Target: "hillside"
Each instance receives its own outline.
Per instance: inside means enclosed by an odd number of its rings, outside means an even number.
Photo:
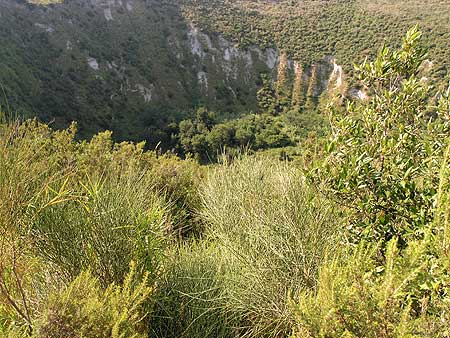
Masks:
[[[425,43],[430,47],[429,58],[435,61],[431,74],[438,85],[448,79],[450,1],[433,0],[425,3],[417,1],[401,1],[394,4],[381,0],[359,1],[275,1],[127,0],[105,1],[101,0],[45,1],[5,0],[0,3],[0,41],[3,47],[0,51],[0,82],[3,88],[0,102],[6,111],[37,116],[57,128],[66,127],[73,119],[78,122],[81,137],[89,137],[99,130],[112,129],[115,140],[146,140],[151,147],[159,143],[166,149],[177,146],[178,121],[194,116],[197,106],[216,111],[220,120],[262,110],[257,101],[257,92],[263,85],[262,74],[266,74],[274,81],[281,77],[282,82],[275,85],[282,94],[287,108],[301,111],[308,110],[317,103],[319,96],[331,87],[354,96],[362,95],[354,85],[352,62],[373,54],[382,42],[396,43],[408,28],[418,22],[426,34]]]
[[[160,141],[170,142],[171,130],[169,124],[186,116],[193,107],[204,105],[226,112],[240,112],[254,110],[256,106],[256,88],[259,72],[270,72],[275,68],[276,54],[273,50],[263,51],[256,48],[252,52],[236,50],[231,43],[218,36],[203,34],[186,22],[178,5],[162,1],[131,1],[127,2],[75,1],[47,6],[31,5],[21,1],[9,0],[1,3],[0,39],[3,46],[0,79],[6,94],[1,105],[15,111],[35,113],[46,121],[54,121],[55,127],[62,127],[74,120],[78,121],[82,134],[89,135],[98,130],[107,129],[113,130],[117,139],[140,139],[155,144]]]
[[[437,62],[435,74],[440,77],[448,76],[449,67],[445,62],[448,58],[448,51],[446,47],[449,38],[450,2],[434,0],[430,1],[397,1],[371,0],[367,1],[357,0],[306,1],[284,0],[273,1],[265,0],[254,1],[236,0],[193,1],[184,0],[184,9],[187,17],[201,27],[221,33],[243,46],[255,44],[262,46],[275,46],[305,66],[318,62],[328,55],[335,57],[338,63],[344,65],[347,72],[351,71],[355,57],[362,59],[366,56],[373,56],[379,46],[385,41],[390,45],[396,44],[410,27],[418,23],[427,36],[425,42],[430,49],[429,57]]]

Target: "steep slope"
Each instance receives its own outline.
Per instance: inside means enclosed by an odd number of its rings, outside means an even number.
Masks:
[[[344,64],[344,71],[351,72],[353,63],[366,56],[372,56],[384,41],[393,46],[398,45],[405,32],[417,23],[426,36],[423,44],[430,47],[430,56],[439,66],[434,70],[434,74],[441,78],[448,75],[450,53],[447,47],[450,39],[450,0],[432,0],[428,1],[406,0],[393,1],[383,0],[331,0],[325,1],[305,0],[182,0],[184,14],[199,27],[222,33],[227,38],[237,42],[242,46],[253,44],[264,46],[276,46],[295,60],[305,65],[313,64],[327,55],[333,55],[339,64]]]
[[[217,110],[237,113],[256,109],[256,91],[260,81],[259,76],[262,72],[276,74],[279,55],[274,48],[261,49],[254,46],[245,50],[237,48],[219,34],[204,34],[185,20],[177,4],[163,1],[119,0],[106,1],[98,0],[78,0],[46,6],[41,6],[14,0],[7,0],[0,3],[0,43],[4,46],[1,50],[0,80],[4,90],[2,105],[11,109],[33,113],[59,127],[73,120],[79,121],[82,134],[88,135],[100,129],[112,129],[117,139],[144,139],[154,143],[159,141],[168,142],[172,130],[168,127],[171,121],[175,121],[196,105],[204,105]]]
[[[288,108],[301,109],[313,107],[324,90],[331,89],[357,96],[365,95],[352,86],[352,62],[374,53],[383,40],[394,41],[413,24],[420,23],[429,40],[430,58],[436,61],[431,73],[439,85],[448,79],[450,52],[447,47],[450,36],[450,1],[399,1],[394,4],[384,0],[333,0],[329,1],[263,0],[84,0],[3,0],[0,4],[0,82],[2,89],[0,103],[4,110],[33,114],[57,127],[63,127],[73,120],[78,121],[81,135],[85,137],[104,129],[112,129],[117,140],[147,140],[152,146],[160,142],[167,148],[173,145],[172,135],[177,132],[177,121],[190,116],[195,107],[202,106],[218,111],[223,118],[258,110],[256,93],[263,85],[263,73],[275,81],[276,94]]]

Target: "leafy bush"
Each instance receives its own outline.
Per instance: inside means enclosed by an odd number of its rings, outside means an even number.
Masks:
[[[333,196],[355,210],[350,220],[353,227],[350,240],[360,242],[356,247],[347,246],[324,263],[320,269],[318,287],[312,291],[303,290],[295,299],[293,306],[298,320],[294,337],[449,337],[449,288],[450,282],[448,240],[449,218],[448,198],[450,194],[448,181],[450,170],[448,163],[450,147],[448,92],[440,95],[437,105],[427,105],[431,87],[417,78],[424,53],[418,45],[421,33],[415,28],[408,32],[400,50],[395,53],[384,47],[375,61],[358,67],[363,81],[368,87],[370,96],[367,102],[348,103],[346,114],[332,126],[333,137],[328,146],[331,154],[321,174]]]
[[[320,269],[318,287],[313,291],[302,291],[294,300],[292,307],[296,314],[297,323],[293,337],[448,337],[450,333],[449,291],[450,281],[449,267],[450,261],[449,241],[450,213],[448,201],[450,194],[450,168],[448,160],[450,155],[450,144],[448,144],[439,179],[439,189],[432,229],[423,240],[409,242],[407,247],[400,251],[397,239],[392,239],[385,248],[385,258],[380,257],[380,245],[363,241],[354,249],[350,247],[342,249],[340,254],[328,259]]]
[[[365,62],[357,68],[362,82],[367,88],[369,95],[368,101],[348,102],[344,113],[340,114],[337,109],[331,110],[332,124],[332,134],[327,147],[330,153],[325,164],[314,174],[329,187],[328,191],[338,202],[354,211],[351,229],[351,241],[357,241],[363,238],[375,241],[382,240],[387,241],[396,236],[402,246],[408,238],[420,238],[423,234],[424,226],[430,223],[433,217],[433,206],[436,195],[440,164],[449,134],[448,107],[448,92],[442,95],[434,93],[425,78],[420,78],[420,68],[425,54],[420,44],[421,33],[415,28],[408,32],[399,51],[392,51],[384,46],[374,62]],[[429,97],[440,97],[439,104],[429,103]]]

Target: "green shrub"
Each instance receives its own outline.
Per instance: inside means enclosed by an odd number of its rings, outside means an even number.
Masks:
[[[32,297],[36,301],[40,296],[40,292],[34,283],[36,278],[46,266],[32,254],[30,249],[33,244],[29,235],[32,223],[38,213],[46,208],[49,204],[56,205],[70,197],[63,188],[60,193],[55,192],[50,200],[40,204],[41,196],[45,194],[50,185],[60,185],[74,175],[74,169],[65,165],[67,157],[64,152],[55,152],[55,148],[59,147],[63,148],[72,142],[73,134],[71,128],[66,131],[52,132],[50,128],[35,121],[17,122],[1,122],[0,127],[0,319],[2,330],[9,333],[5,336],[20,336],[29,332],[32,328],[32,319],[35,312],[35,303],[30,301]]]
[[[180,238],[192,237],[201,235],[203,231],[203,225],[198,215],[198,211],[201,206],[199,191],[199,187],[202,182],[205,169],[191,159],[182,160],[175,156],[168,154],[155,158],[151,163],[151,174],[156,191],[165,199],[169,209],[170,218],[169,222],[170,226],[169,233]]]
[[[82,271],[89,269],[105,286],[113,282],[120,283],[124,278],[130,261],[136,261],[138,272],[148,271],[153,272],[157,270],[162,251],[167,215],[165,204],[156,194],[150,177],[141,172],[136,172],[118,177],[106,177],[97,181],[88,180],[80,183],[82,190],[74,192],[78,195],[77,200],[71,200],[48,207],[36,217],[31,232],[31,236],[35,244],[35,252],[47,261],[52,263],[59,268],[61,274],[71,280]]]
[[[333,135],[328,147],[331,153],[321,173],[330,194],[355,211],[350,220],[353,227],[350,240],[360,242],[356,247],[346,246],[322,265],[316,290],[303,290],[295,297],[296,327],[293,337],[448,337],[450,333],[449,319],[450,253],[448,249],[449,209],[448,205],[450,168],[449,163],[450,139],[448,120],[450,103],[448,92],[441,94],[436,103],[429,105],[430,87],[422,80],[418,80],[423,51],[417,44],[422,34],[415,28],[408,32],[400,51],[392,52],[384,46],[375,61],[358,67],[363,81],[368,87],[370,96],[367,102],[348,103],[346,113],[332,125]]]
[[[170,216],[168,220],[170,233],[182,237],[194,235],[201,233],[201,226],[196,215],[200,204],[198,192],[198,186],[202,178],[202,168],[192,160],[183,160],[170,153],[159,155],[155,152],[144,150],[144,143],[135,144],[130,142],[114,143],[111,137],[111,132],[103,132],[93,137],[90,142],[82,142],[78,154],[78,167],[84,173],[96,179],[108,177],[132,175],[136,172],[144,172],[150,188],[166,202]],[[85,175],[80,178],[85,180]]]
[[[400,254],[397,241],[393,239],[387,245],[385,263],[381,263],[376,258],[377,246],[364,243],[351,253],[345,253],[330,260],[321,269],[317,292],[302,292],[296,299],[298,304],[294,305],[297,317],[297,327],[293,337],[446,337],[450,334],[448,323],[450,316],[448,309],[448,295],[442,295],[438,293],[440,285],[436,282],[441,278],[441,271],[438,267],[438,261],[428,254],[426,242],[413,242]]]
[[[313,177],[324,182],[329,195],[353,212],[350,230],[350,241],[358,241],[362,238],[377,242],[379,240],[387,241],[398,236],[400,245],[405,245],[405,241],[423,236],[425,227],[433,218],[433,206],[436,195],[440,164],[446,144],[449,138],[448,103],[448,93],[439,94],[432,91],[426,80],[420,77],[420,68],[425,54],[420,45],[421,33],[415,28],[408,32],[399,51],[392,51],[385,46],[381,49],[377,58],[372,62],[367,62],[357,67],[362,83],[367,89],[369,96],[368,100],[354,102],[348,101],[345,111],[341,114],[338,109],[331,109],[332,133],[327,149],[330,153],[324,164]],[[429,103],[430,97],[440,97],[440,104]]]
[[[315,290],[303,291],[295,297],[292,306],[296,314],[297,323],[293,337],[448,337],[450,333],[449,289],[450,285],[450,257],[448,233],[450,211],[448,201],[450,194],[450,168],[448,160],[450,155],[450,143],[442,163],[442,169],[439,178],[439,189],[432,229],[423,240],[410,242],[407,247],[400,251],[397,239],[392,239],[387,245],[384,257],[380,257],[380,245],[362,241],[355,250],[350,247],[343,248],[340,253],[327,260],[320,269],[318,286]]]
[[[46,298],[48,294],[69,283],[80,273],[87,270],[105,287],[113,282],[119,285],[125,277],[131,260],[136,261],[137,274],[151,273],[149,278],[155,278],[159,270],[165,244],[172,234],[180,232],[200,231],[195,211],[199,204],[197,187],[201,174],[198,166],[191,161],[182,161],[174,156],[159,156],[154,152],[145,152],[142,144],[125,143],[115,144],[111,139],[111,134],[107,132],[99,134],[89,142],[75,140],[76,126],[60,131],[54,131],[45,125],[32,120],[0,123],[0,326],[7,336],[19,336],[32,330],[39,306]]]
[[[174,248],[168,252],[163,271],[158,281],[158,289],[154,292],[155,305],[149,325],[149,329],[153,336],[162,338],[195,337],[231,337],[235,335],[233,328],[238,318],[233,318],[226,310],[226,295],[227,286],[224,279],[225,266],[219,249],[206,241],[189,243],[178,248]]]
[[[55,338],[76,337],[109,338],[129,337],[131,338],[146,337],[143,322],[147,315],[144,311],[144,306],[152,292],[152,288],[147,285],[149,275],[145,275],[140,282],[136,277],[134,264],[125,278],[122,286],[111,284],[105,290],[101,288],[101,282],[88,271],[82,273],[64,289],[50,295],[41,317],[38,322],[35,337]]]

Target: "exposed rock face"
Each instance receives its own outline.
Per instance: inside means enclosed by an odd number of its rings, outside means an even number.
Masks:
[[[88,65],[95,71],[98,71],[99,69],[99,65],[96,59],[91,57],[88,57],[87,60]]]
[[[0,80],[10,92],[9,103],[17,109],[37,112],[41,117],[64,124],[72,120],[80,120],[81,129],[118,128],[116,124],[127,123],[145,127],[155,122],[155,112],[183,111],[200,104],[216,110],[246,112],[256,109],[256,92],[261,83],[260,73],[269,73],[274,80],[282,77],[291,91],[302,91],[305,95],[318,96],[327,89],[329,80],[337,87],[342,86],[342,70],[331,57],[316,65],[301,67],[275,48],[261,49],[256,46],[241,50],[232,42],[217,34],[203,32],[185,20],[178,6],[161,1],[149,0],[74,0],[46,7],[30,5],[21,0],[3,0],[0,4],[0,44],[17,53],[0,64]],[[158,119],[169,119],[169,115],[158,113]]]

